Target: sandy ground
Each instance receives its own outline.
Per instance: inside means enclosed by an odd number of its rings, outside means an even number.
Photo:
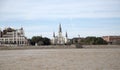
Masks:
[[[21,50],[0,50],[0,70],[120,70],[120,49],[114,48],[110,49],[41,49]]]

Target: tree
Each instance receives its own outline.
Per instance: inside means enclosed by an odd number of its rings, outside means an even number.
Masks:
[[[96,44],[107,44],[107,42],[100,37],[98,37],[97,40]]]
[[[40,36],[33,36],[31,40],[30,38],[29,41],[31,45],[35,45],[36,42],[38,45],[50,45],[50,39],[46,37],[44,38]]]
[[[6,34],[8,32],[16,31],[12,28],[8,28],[3,30],[3,34]]]
[[[44,42],[43,41],[39,41],[38,44],[39,45],[44,45]]]
[[[43,37],[43,41],[44,45],[50,45],[50,39],[45,37],[44,39]]]
[[[107,44],[107,42],[100,37],[87,37],[81,40],[82,45],[83,44],[92,45],[96,45]]]

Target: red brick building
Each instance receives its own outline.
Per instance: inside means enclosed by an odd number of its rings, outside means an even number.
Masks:
[[[103,36],[102,38],[110,44],[120,44],[120,36]]]

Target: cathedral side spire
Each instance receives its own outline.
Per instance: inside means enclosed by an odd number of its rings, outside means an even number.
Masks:
[[[55,32],[53,32],[53,37],[55,37]]]
[[[2,31],[1,27],[0,30],[1,31]]]
[[[67,31],[65,36],[68,37]]]
[[[2,29],[0,27],[0,37],[2,37]]]

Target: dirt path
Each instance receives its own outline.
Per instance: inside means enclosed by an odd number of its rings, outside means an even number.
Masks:
[[[42,49],[36,50],[38,49],[34,49],[32,50],[1,50],[0,53],[0,70],[120,70],[120,49]]]

